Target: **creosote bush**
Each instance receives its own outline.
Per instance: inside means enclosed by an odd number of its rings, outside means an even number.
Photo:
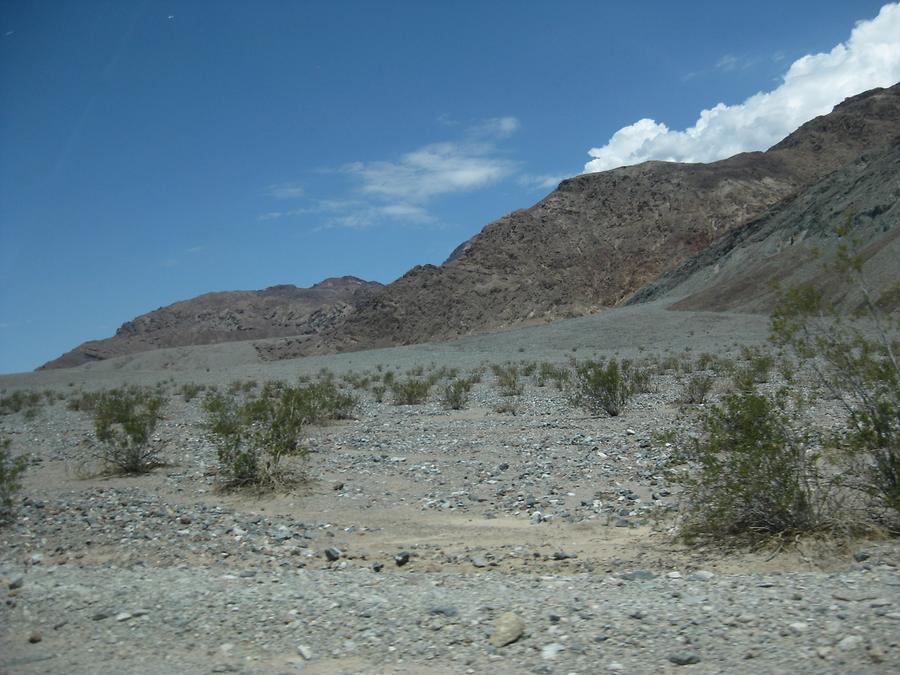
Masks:
[[[576,380],[574,398],[577,403],[593,413],[597,413],[602,410],[611,416],[618,416],[628,402],[638,390],[644,391],[648,385],[648,376],[634,367],[630,361],[624,360],[620,362],[615,359],[611,359],[605,363],[589,360],[575,366]]]
[[[723,536],[758,538],[783,533],[799,533],[834,528],[839,510],[832,507],[833,490],[820,477],[818,453],[814,452],[809,434],[788,411],[792,406],[784,390],[772,398],[753,390],[740,390],[725,396],[721,404],[711,407],[702,420],[702,438],[694,440],[678,453],[675,461],[685,463],[688,469],[679,479],[686,488],[682,534],[688,538],[714,539]]]
[[[240,397],[234,392],[225,395],[216,393],[208,396],[203,405],[207,413],[206,426],[209,438],[215,446],[226,487],[253,486],[264,489],[274,488],[284,483],[288,477],[283,470],[282,461],[285,457],[306,457],[308,450],[302,443],[303,429],[308,425],[327,420],[347,418],[356,406],[354,397],[340,392],[330,378],[313,384],[292,387],[278,382],[266,383],[256,398]]]
[[[820,290],[808,284],[783,292],[772,317],[772,341],[787,351],[813,375],[813,380],[833,399],[839,401],[847,416],[846,429],[828,439],[852,465],[852,471],[845,475],[846,484],[864,492],[893,514],[891,528],[898,528],[896,520],[900,510],[900,368],[898,364],[900,321],[897,314],[885,315],[878,306],[892,306],[900,295],[900,283],[896,283],[882,298],[876,299],[871,296],[861,272],[862,261],[844,247],[839,253],[838,266],[860,289],[864,298],[861,306],[848,316],[826,302]]]
[[[443,405],[449,409],[458,410],[463,409],[467,405],[472,384],[470,380],[463,378],[458,378],[445,387],[443,399]]]
[[[101,444],[100,459],[114,472],[133,474],[145,473],[161,465],[159,450],[152,445],[151,437],[161,417],[161,413],[166,400],[154,390],[133,386],[119,388],[96,394],[93,398],[93,408],[90,412],[93,418],[96,437]]]
[[[520,396],[524,391],[524,384],[519,381],[519,374],[518,369],[515,365],[510,364],[506,365],[493,365],[492,370],[495,376],[497,385],[500,395],[505,397]]]
[[[10,519],[13,515],[15,494],[21,489],[21,477],[26,470],[27,462],[25,456],[12,457],[10,449],[10,439],[0,439],[0,522]]]
[[[702,373],[695,373],[689,379],[685,385],[682,394],[681,401],[686,404],[695,405],[705,403],[707,397],[712,389],[714,382],[713,377]]]
[[[404,381],[393,381],[391,387],[395,405],[414,405],[424,403],[429,396],[431,385],[428,380],[422,379],[418,379],[418,376],[410,376]]]

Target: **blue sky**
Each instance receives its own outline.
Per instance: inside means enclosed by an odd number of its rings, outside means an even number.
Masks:
[[[345,273],[389,283],[417,263],[441,263],[455,246],[504,213],[534,204],[566,176],[651,158],[706,161],[734,149],[763,149],[791,130],[778,106],[801,100],[793,115],[808,118],[854,92],[899,79],[895,54],[868,48],[896,28],[900,10],[875,2],[640,2],[340,2],[91,2],[0,1],[0,372],[29,370],[88,339],[107,337],[124,321],[161,306],[213,290],[256,289],[286,282],[302,286]],[[851,34],[859,20],[868,20],[872,29]]]

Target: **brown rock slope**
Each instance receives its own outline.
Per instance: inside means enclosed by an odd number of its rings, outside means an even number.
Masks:
[[[265,359],[290,358],[309,354],[412,343],[447,338],[519,324],[585,314],[622,303],[636,291],[733,230],[760,217],[771,208],[786,202],[865,152],[882,147],[900,132],[900,83],[888,89],[877,89],[845,100],[829,114],[810,121],[767,152],[746,153],[711,164],[648,163],[567,179],[553,193],[531,208],[512,213],[486,226],[482,232],[459,248],[444,265],[417,267],[376,294],[369,295],[353,312],[315,334],[257,344],[258,352]]]
[[[347,276],[328,279],[307,289],[289,285],[279,285],[259,291],[238,291],[210,293],[164,307],[140,316],[122,325],[112,338],[87,342],[45,365],[41,369],[77,366],[83,363],[160,348],[209,344],[250,339],[300,335],[315,332],[326,326],[331,326],[351,312],[360,299],[380,289],[382,285]]]
[[[852,246],[863,260],[863,278],[873,296],[877,297],[900,280],[900,140],[900,134],[883,150],[864,154],[806,190],[795,199],[734,230],[633,296],[632,303],[661,299],[672,299],[672,309],[754,312],[769,312],[778,298],[772,282],[788,286],[809,280],[825,291],[830,300],[854,308],[864,301],[859,285],[847,281],[830,263],[841,245]],[[897,296],[885,309],[896,310]],[[847,233],[839,237],[835,226],[841,226]]]

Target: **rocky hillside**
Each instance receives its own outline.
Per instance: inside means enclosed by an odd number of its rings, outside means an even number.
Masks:
[[[283,287],[241,294],[211,294],[153,312],[123,326],[112,339],[87,343],[43,367],[62,367],[158,347],[278,337],[255,343],[261,358],[275,359],[422,342],[587,314],[627,302],[633,294],[736,230],[787,207],[803,194],[820,200],[836,198],[834,194],[808,192],[811,187],[864,154],[879,151],[900,133],[900,88],[899,84],[850,97],[828,114],[812,120],[766,152],[746,153],[708,165],[653,162],[570,178],[535,206],[514,212],[486,226],[478,235],[458,247],[444,265],[415,267],[398,280],[384,287],[359,282],[307,289]]]
[[[863,300],[859,288],[844,282],[827,263],[841,244],[850,245],[863,257],[863,275],[870,290],[876,295],[898,281],[897,262],[900,258],[900,135],[884,150],[865,154],[816,184],[781,208],[771,210],[762,217],[733,230],[706,249],[643,289],[631,299],[634,303],[665,298],[673,299],[672,308],[681,309],[752,312],[768,312],[777,296],[770,282],[776,281],[787,287],[803,281],[812,281],[829,294],[832,301],[855,307]],[[837,236],[836,226],[848,227],[848,236]]]
[[[747,153],[707,165],[653,162],[570,178],[534,207],[512,213],[485,227],[477,236],[457,249],[444,265],[417,267],[369,298],[347,318],[320,333],[257,345],[262,358],[287,358],[323,352],[415,343],[528,323],[591,313],[627,301],[632,294],[722,237],[792,199],[812,185],[865,152],[880,148],[900,132],[900,83],[888,89],[878,89],[847,99],[829,114],[810,121],[767,152]]]
[[[259,291],[215,292],[172,304],[140,316],[122,325],[112,338],[87,342],[45,365],[40,369],[75,366],[84,363],[152,349],[307,334],[316,332],[345,318],[363,298],[378,291],[382,286],[375,282],[366,282],[354,276],[327,279],[309,288],[301,288],[291,285],[279,285]]]

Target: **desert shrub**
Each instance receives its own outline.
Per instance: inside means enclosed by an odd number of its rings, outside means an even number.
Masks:
[[[375,401],[379,403],[383,403],[387,387],[381,384],[377,385],[373,385],[371,388],[371,392]]]
[[[543,362],[539,364],[535,378],[535,382],[538,387],[544,387],[549,382],[553,381],[557,389],[563,389],[570,379],[570,372],[567,368],[548,362]]]
[[[13,515],[14,499],[16,494],[21,488],[21,477],[27,466],[27,461],[24,456],[12,457],[10,449],[10,440],[4,437],[0,442],[0,522],[8,519]]]
[[[519,375],[517,367],[511,364],[505,366],[499,365],[492,366],[500,396],[508,397],[521,395],[524,390],[524,384],[519,381]]]
[[[391,387],[396,380],[396,375],[394,371],[390,370],[385,371],[382,377],[382,381],[386,386]]]
[[[43,392],[45,393],[17,391],[9,395],[0,398],[0,415],[7,415],[21,412],[26,419],[33,419],[41,409],[45,398],[52,403],[54,395],[53,392]]]
[[[288,456],[306,457],[308,450],[302,444],[302,431],[308,425],[323,421],[349,417],[356,405],[356,401],[352,396],[342,393],[330,378],[313,384],[290,386],[282,382],[267,382],[256,398],[241,397],[232,392],[227,395],[215,394],[208,396],[204,404],[207,414],[206,427],[209,438],[215,446],[226,486],[233,487],[249,485],[264,488],[276,487],[285,480],[281,461]]]
[[[813,450],[810,436],[787,410],[791,407],[784,391],[772,398],[754,390],[742,390],[726,395],[721,404],[711,407],[702,420],[702,435],[677,454],[677,460],[691,467],[680,479],[685,488],[683,535],[687,537],[713,538],[727,536],[756,538],[783,533],[798,533],[833,528],[838,510],[831,507],[832,493],[819,475],[819,456]]]
[[[200,393],[206,389],[205,385],[202,385],[194,383],[186,383],[178,390],[184,401],[189,402],[198,397]]]
[[[742,347],[742,356],[744,363],[736,368],[734,372],[735,382],[739,388],[746,389],[752,385],[760,384],[768,382],[772,370],[776,363],[775,356],[760,348]]]
[[[861,262],[844,250],[844,270],[863,292],[864,301],[856,312],[846,315],[826,302],[821,291],[809,284],[782,292],[772,319],[772,339],[812,373],[814,382],[842,406],[847,416],[847,429],[829,439],[852,463],[854,470],[845,476],[847,484],[863,491],[896,515],[900,508],[900,370],[897,359],[900,343],[897,338],[900,321],[896,315],[885,317],[879,309],[879,301],[889,304],[891,296],[900,295],[900,284],[896,284],[881,300],[873,299],[861,275]]]
[[[517,397],[510,397],[499,402],[493,409],[496,413],[517,415],[521,408],[521,403]]]
[[[461,410],[467,405],[472,384],[468,379],[462,378],[458,378],[446,386],[444,391],[443,402],[445,407],[456,410]]]
[[[691,376],[685,385],[681,397],[681,402],[688,404],[701,404],[705,402],[708,395],[712,389],[714,382],[713,377],[702,373],[698,373]]]
[[[96,407],[99,396],[99,392],[80,392],[68,399],[66,405],[67,409],[78,412],[92,412]]]
[[[158,449],[152,445],[151,437],[161,417],[161,412],[166,400],[153,390],[133,386],[118,388],[97,394],[91,414],[93,418],[96,437],[101,444],[100,457],[110,470],[130,474],[145,473],[161,464]]]
[[[391,387],[393,395],[393,401],[395,405],[414,405],[423,403],[427,400],[431,386],[427,380],[421,379],[414,377],[409,377],[404,381],[394,381]]]
[[[620,362],[615,359],[611,359],[605,363],[589,360],[576,366],[575,402],[595,414],[602,410],[611,416],[618,416],[626,404],[636,392],[634,380],[636,372],[631,363],[626,360]]]

